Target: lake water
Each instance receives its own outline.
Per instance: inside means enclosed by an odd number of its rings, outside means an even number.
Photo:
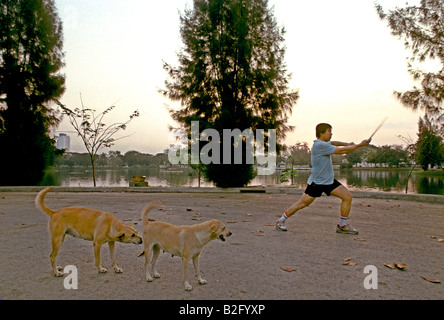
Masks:
[[[180,171],[174,171],[155,168],[140,168],[115,168],[111,169],[97,168],[96,173],[97,186],[113,186],[128,187],[133,176],[146,176],[149,186],[168,187],[179,187],[183,186],[198,187],[197,173],[191,169],[185,168]],[[384,169],[355,169],[351,170],[335,170],[335,178],[351,190],[395,192],[405,193],[408,170]],[[46,175],[42,185],[48,185],[74,187],[78,186],[85,187],[93,186],[92,172],[91,168],[57,168]],[[414,174],[409,178],[408,193],[444,195],[444,176],[426,176],[418,174]],[[272,186],[289,186],[290,182],[280,184],[280,172],[268,176],[258,176],[248,185],[253,186],[261,185]],[[294,179],[294,185],[300,188],[305,188],[310,171],[302,169]],[[212,182],[206,182],[202,177],[201,182],[201,187],[213,187]]]

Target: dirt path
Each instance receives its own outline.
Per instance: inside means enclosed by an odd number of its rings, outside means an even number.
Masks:
[[[51,248],[47,229],[48,217],[34,208],[35,192],[1,192],[0,197],[0,299],[225,299],[266,299],[444,299],[443,283],[435,284],[420,278],[424,276],[444,281],[444,242],[437,241],[444,238],[444,205],[407,201],[368,199],[354,199],[351,216],[352,225],[360,231],[358,237],[334,233],[338,218],[339,199],[323,197],[287,221],[288,233],[278,232],[274,227],[275,219],[299,196],[282,194],[266,194],[164,193],[160,194],[140,193],[48,193],[46,202],[49,208],[57,209],[67,206],[85,206],[110,212],[120,220],[129,219],[136,223],[135,227],[141,234],[140,212],[149,201],[159,199],[164,203],[163,210],[155,209],[149,217],[175,224],[192,224],[215,218],[223,221],[234,234],[225,242],[213,241],[205,247],[201,256],[201,271],[208,284],[201,287],[193,277],[193,270],[190,264],[190,281],[194,288],[190,293],[183,290],[180,258],[161,253],[157,267],[162,277],[152,283],[145,282],[143,268],[144,258],[136,258],[143,246],[117,244],[117,260],[124,273],[116,275],[112,270],[107,246],[102,247],[102,265],[110,270],[107,274],[98,274],[94,264],[92,242],[67,237],[58,256],[58,266],[74,265],[78,272],[78,290],[66,290],[63,279],[52,276],[49,259]],[[364,285],[367,276],[377,276],[378,289],[366,289]],[[394,262],[406,264],[406,271],[393,270],[383,265]],[[349,257],[357,265],[343,265],[344,259]],[[363,272],[368,264],[377,267],[368,273]]]

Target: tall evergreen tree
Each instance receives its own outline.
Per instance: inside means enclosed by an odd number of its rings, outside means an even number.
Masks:
[[[424,119],[420,118],[418,125],[418,140],[415,147],[415,159],[425,172],[429,167],[433,167],[436,165],[440,165],[444,160],[444,153],[443,155],[444,146],[442,142],[442,138],[436,134],[436,129],[429,119],[425,115]]]
[[[421,0],[419,6],[412,5],[384,12],[383,7],[377,3],[376,8],[380,18],[387,21],[393,35],[403,40],[406,48],[412,52],[408,65],[408,69],[413,78],[421,82],[421,87],[417,87],[405,92],[395,92],[395,96],[406,106],[414,110],[423,110],[428,119],[438,125],[441,135],[444,135],[444,115],[443,111],[444,91],[444,9],[443,0]],[[435,72],[428,72],[418,68],[416,62],[423,62],[428,59],[437,61],[440,65],[441,69]]]
[[[287,72],[284,60],[285,51],[284,42],[285,29],[279,27],[266,0],[194,0],[193,8],[185,10],[180,18],[183,49],[178,53],[179,65],[176,67],[164,62],[164,68],[170,77],[165,83],[166,88],[160,91],[170,99],[181,102],[181,107],[177,110],[171,110],[171,115],[190,136],[191,121],[199,121],[199,132],[209,128],[216,129],[221,138],[223,129],[252,129],[276,130],[278,142],[284,138],[286,133],[292,129],[287,123],[288,116],[299,96],[297,90],[289,90],[288,85],[290,76]],[[233,187],[246,185],[254,177],[253,166],[245,161],[245,141],[243,141],[244,158],[242,164],[223,164],[223,151],[221,147],[220,164],[211,163],[204,166],[204,174],[219,187]],[[205,147],[205,142],[200,142],[199,148]]]
[[[0,160],[0,166],[3,170],[0,176],[0,185],[34,185],[40,182],[47,167],[53,164],[58,152],[54,145],[54,140],[49,136],[50,127],[59,123],[55,112],[50,106],[50,102],[61,96],[64,91],[65,77],[59,71],[63,66],[63,46],[62,23],[58,16],[53,0],[0,0],[0,146],[2,153]]]

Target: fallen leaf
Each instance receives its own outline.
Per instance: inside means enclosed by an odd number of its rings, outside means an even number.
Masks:
[[[407,265],[405,264],[399,264],[395,263],[396,268],[398,268],[400,270],[404,271],[406,269]]]
[[[236,221],[228,221],[225,223],[230,223],[233,224],[238,222]]]
[[[407,265],[405,264],[400,263],[402,264],[400,264],[395,262],[392,264],[384,264],[384,266],[385,266],[392,269],[392,270],[396,269],[400,269],[398,270],[404,271],[407,267]]]
[[[354,238],[354,240],[363,242],[368,241],[366,239],[358,238]]]
[[[431,236],[432,239],[436,239],[438,237],[436,236]]]
[[[438,239],[438,242],[444,242],[444,239]]]
[[[247,216],[252,216],[254,214],[248,213]]]
[[[283,267],[280,267],[281,269],[287,272],[293,272],[298,270],[295,269]]]
[[[123,221],[132,221],[132,219],[130,218],[127,218],[123,219]]]
[[[186,211],[193,211],[193,209],[189,208],[187,208]]]
[[[264,231],[263,230],[260,230],[256,231],[251,232],[256,236],[265,236],[263,235]]]
[[[273,226],[274,228],[275,224],[266,224],[263,226]]]
[[[437,279],[434,279],[423,276],[421,276],[421,278],[429,282],[434,283],[441,283],[441,281]]]
[[[350,257],[346,257],[348,258],[343,259],[343,261],[342,265],[346,265],[353,266],[357,265],[357,262],[355,262],[351,261],[352,258]]]

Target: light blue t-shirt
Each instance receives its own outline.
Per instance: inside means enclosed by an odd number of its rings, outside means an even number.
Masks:
[[[334,174],[331,156],[335,151],[337,147],[332,145],[330,141],[326,142],[319,139],[314,141],[314,142],[311,154],[311,159],[312,169],[311,174],[308,180],[309,185],[314,182],[315,184],[324,185],[329,185],[333,184],[334,180]]]

